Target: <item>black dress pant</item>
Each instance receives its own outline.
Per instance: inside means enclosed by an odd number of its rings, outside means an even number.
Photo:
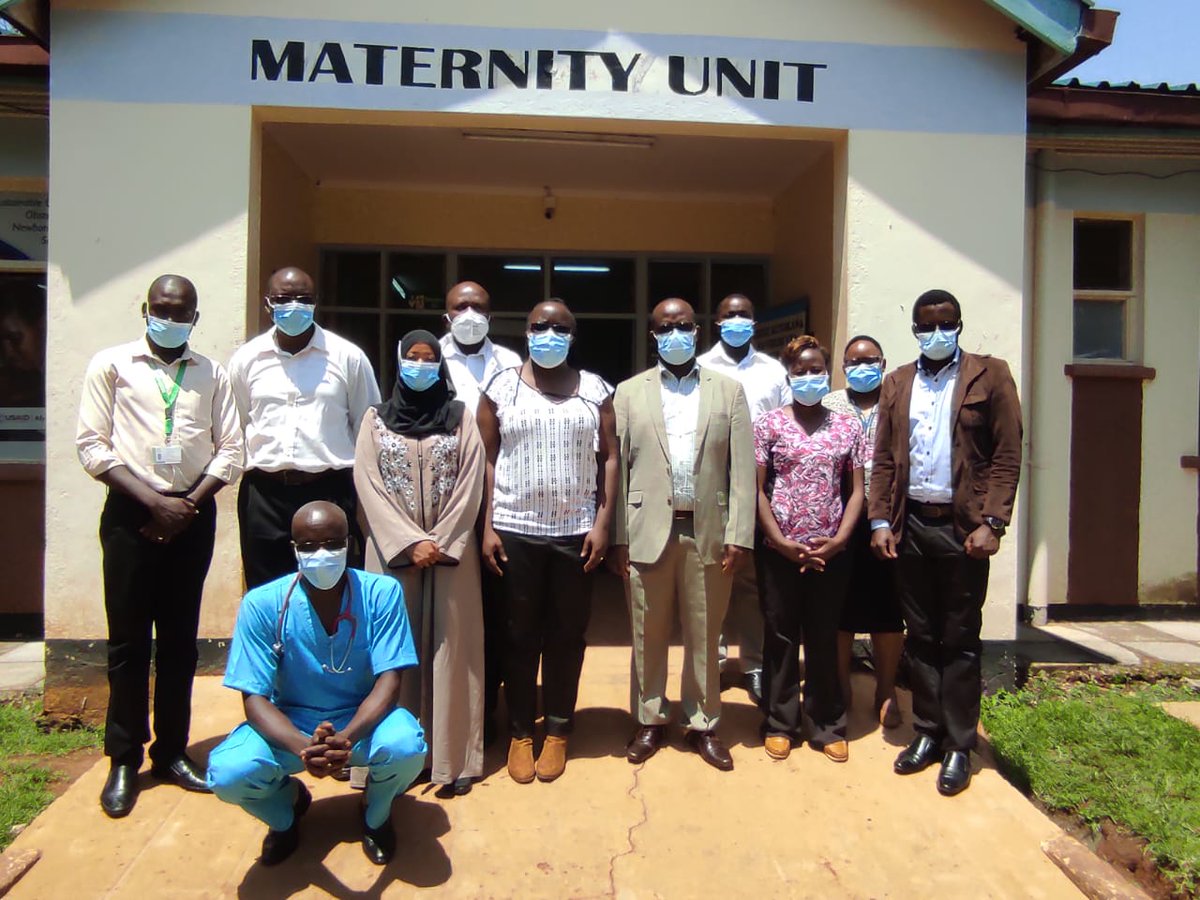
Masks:
[[[186,750],[188,741],[192,684],[198,656],[196,641],[203,585],[212,557],[215,533],[215,504],[211,499],[198,508],[198,514],[184,531],[168,543],[159,544],[142,537],[139,530],[151,518],[144,506],[126,495],[110,491],[100,521],[106,613],[108,624],[108,677],[110,692],[104,743],[105,752],[115,764],[142,765],[144,744],[150,739],[149,702],[152,631],[154,638],[154,742],[149,751],[152,763],[167,765]]]
[[[304,504],[320,500],[332,502],[344,510],[348,518],[351,538],[348,560],[348,567],[361,568],[363,560],[363,536],[357,520],[357,500],[351,468],[326,471],[301,484],[288,484],[278,475],[253,469],[244,474],[238,493],[238,513],[241,551],[246,589],[251,589],[297,571],[297,563],[292,545],[291,526],[293,516]]]
[[[800,739],[805,714],[811,723],[810,741],[819,746],[846,739],[847,714],[838,674],[838,629],[850,573],[850,556],[844,552],[832,558],[824,572],[800,572],[798,566],[774,550],[761,545],[756,550],[764,628],[763,661],[763,710],[766,716],[765,732]],[[802,707],[800,696],[799,648],[803,642],[805,669]]]
[[[909,659],[915,730],[941,743],[945,750],[970,750],[975,746],[981,695],[981,640],[982,610],[988,582],[989,560],[968,557],[949,519],[933,521],[911,512],[906,517],[897,568],[898,588],[907,628],[906,648]]]
[[[583,571],[582,535],[562,538],[532,537],[498,530],[508,558],[502,582],[507,618],[507,637],[504,662],[504,682],[512,738],[532,737],[537,714],[537,674],[540,660],[542,669],[542,697],[546,734],[563,736],[571,732],[586,643],[586,631],[590,615],[593,575]]]

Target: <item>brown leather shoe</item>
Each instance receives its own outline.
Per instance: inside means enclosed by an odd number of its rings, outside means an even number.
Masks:
[[[642,725],[637,731],[626,747],[626,759],[633,764],[643,763],[656,753],[664,742],[665,734],[665,725]]]
[[[730,771],[734,768],[732,757],[715,732],[688,731],[687,742],[701,757],[708,764],[722,771]]]
[[[524,784],[532,782],[535,777],[535,767],[533,755],[533,738],[512,738],[507,760],[507,769],[510,776],[517,783]]]
[[[764,747],[767,755],[774,759],[779,760],[787,759],[790,754],[792,747],[791,739],[785,735],[772,734],[766,737],[764,741]]]
[[[545,740],[542,751],[537,760],[535,769],[537,779],[544,782],[552,781],[562,775],[565,769],[567,757],[567,737],[563,736],[548,735]]]
[[[835,762],[842,763],[847,762],[849,757],[849,750],[848,743],[844,740],[829,742],[822,747],[822,751],[826,757]]]

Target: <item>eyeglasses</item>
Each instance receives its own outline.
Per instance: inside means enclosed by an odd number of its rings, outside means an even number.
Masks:
[[[551,330],[557,334],[562,335],[570,335],[572,332],[571,326],[565,324],[545,322],[536,322],[529,325],[529,330],[534,333],[544,333]]]
[[[315,305],[317,299],[315,295],[305,294],[299,294],[295,295],[267,295],[265,298],[266,302],[272,304],[278,304],[295,303],[309,305]]]
[[[693,333],[696,329],[696,322],[686,321],[672,324],[666,323],[652,327],[653,333],[657,335],[666,335],[674,331],[678,331],[684,333]]]
[[[343,549],[348,546],[348,537],[342,538],[333,538],[321,541],[315,541],[293,542],[295,549],[302,553],[312,553],[323,549],[335,551]]]
[[[923,335],[930,335],[937,331],[947,334],[952,334],[958,332],[961,327],[961,322],[951,324],[939,324],[922,325],[914,324],[912,327],[914,334]]]

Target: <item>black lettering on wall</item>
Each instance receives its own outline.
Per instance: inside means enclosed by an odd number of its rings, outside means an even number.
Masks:
[[[605,52],[598,54],[609,72],[612,83],[612,91],[617,92],[628,92],[629,77],[641,57],[640,53],[635,54],[627,66],[623,65],[620,60],[619,54],[611,52]]]
[[[366,59],[366,74],[365,83],[373,85],[382,85],[385,56],[386,52],[398,50],[398,46],[370,44],[361,44],[355,43],[354,47],[365,51]]]
[[[435,52],[433,48],[415,47],[404,46],[401,50],[401,71],[400,75],[401,85],[407,87],[437,88],[436,84],[432,82],[421,82],[415,81],[416,69],[432,69],[432,62],[417,61],[416,54],[431,54]]]
[[[783,66],[797,69],[797,101],[804,102],[813,102],[815,83],[815,70],[828,68],[826,64],[790,63],[784,62]]]
[[[742,73],[731,59],[723,57],[718,57],[716,63],[716,74],[717,96],[725,96],[725,84],[727,80],[740,96],[746,98],[754,98],[756,93],[756,62],[751,59],[750,64],[749,79],[745,78]]]
[[[703,66],[701,87],[694,91],[688,90],[685,79],[687,58],[680,56],[668,56],[668,81],[671,90],[676,93],[691,96],[698,96],[706,93],[709,86],[709,57],[702,57]]]
[[[600,55],[590,51],[559,50],[558,54],[569,59],[569,76],[568,89],[574,91],[581,91],[586,90],[586,61],[589,56]]]
[[[779,83],[780,65],[778,61],[772,60],[768,60],[763,63],[762,71],[763,73],[763,99],[775,100],[779,100]]]
[[[316,81],[321,75],[333,75],[339,84],[349,84],[353,82],[345,56],[340,44],[333,42],[325,42],[316,60],[308,80],[310,82]]]
[[[529,51],[523,51],[523,64],[519,65],[506,51],[490,50],[488,57],[488,88],[493,89],[497,86],[496,77],[497,72],[503,75],[513,86],[524,89],[528,87],[529,62]]]
[[[476,51],[463,49],[444,49],[442,53],[441,78],[441,88],[446,89],[454,89],[454,72],[461,74],[462,88],[476,90],[481,88],[481,81],[478,69],[482,62],[482,55]],[[455,62],[456,56],[461,58],[461,62]]]
[[[538,50],[536,59],[537,67],[536,88],[543,90],[551,89],[553,76],[554,62],[554,50]]]
[[[286,65],[286,81],[302,82],[304,78],[305,45],[301,41],[288,41],[284,46],[282,53],[277,57],[269,40],[252,39],[252,80],[258,80],[260,68],[264,77],[270,81],[277,81]]]

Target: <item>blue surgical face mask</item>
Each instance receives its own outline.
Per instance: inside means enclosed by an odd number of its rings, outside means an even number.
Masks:
[[[400,378],[403,384],[414,391],[423,392],[437,384],[440,378],[440,362],[402,359],[400,363]]]
[[[566,360],[571,344],[571,336],[558,333],[552,330],[528,334],[527,341],[530,357],[536,365],[542,368],[551,369],[560,365]]]
[[[819,403],[829,391],[829,377],[827,372],[820,374],[811,374],[790,378],[789,382],[793,397],[800,404],[806,406],[813,406]]]
[[[958,348],[959,325],[952,330],[944,330],[940,327],[928,334],[919,333],[916,335],[922,355],[933,361],[940,361],[948,359],[954,355]]]
[[[315,306],[311,304],[288,302],[278,302],[273,304],[271,308],[273,322],[280,331],[289,336],[297,336],[302,334],[312,326],[314,320]]]
[[[659,355],[664,362],[670,365],[681,365],[692,359],[695,354],[695,332],[685,332],[678,329],[673,329],[668,333],[655,335]]]
[[[309,552],[295,551],[299,572],[310,584],[321,590],[328,590],[335,586],[345,571],[347,563],[348,548],[344,547],[338,550],[323,548]]]
[[[149,339],[156,345],[165,349],[175,349],[184,345],[188,340],[194,326],[194,322],[182,323],[147,315],[146,320],[146,333]]]
[[[754,320],[740,316],[724,319],[720,324],[721,339],[731,347],[739,348],[745,345],[752,339],[755,329]]]
[[[845,370],[849,390],[856,393],[863,394],[870,393],[878,388],[882,382],[883,372],[883,366],[879,363],[873,364],[862,364],[849,367]]]

